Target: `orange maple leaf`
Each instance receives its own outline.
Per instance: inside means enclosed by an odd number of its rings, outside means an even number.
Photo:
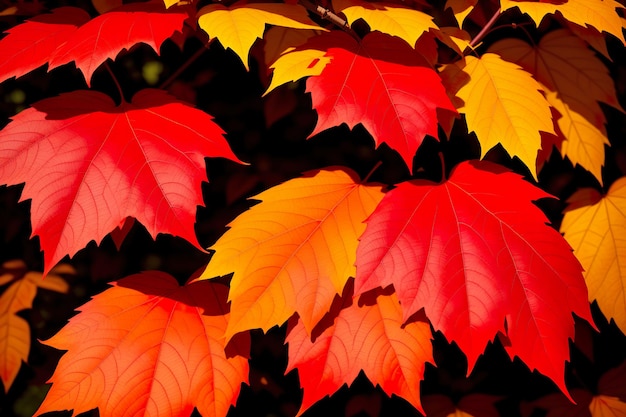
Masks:
[[[111,417],[173,415],[183,417],[191,414],[195,406],[202,415],[224,417],[238,397],[242,382],[247,383],[248,369],[249,335],[243,335],[226,345],[223,335],[229,318],[227,302],[227,287],[213,282],[199,282],[180,287],[173,277],[161,272],[154,271],[130,276],[119,281],[80,308],[80,313],[55,335],[44,343],[57,349],[67,350],[50,380],[52,386],[36,415],[57,410],[73,409],[75,415],[98,407],[101,415]]]
[[[313,337],[309,335],[301,320],[292,322],[286,340],[289,345],[289,360],[286,372],[297,368],[304,393],[299,415],[320,399],[335,392],[344,384],[350,385],[362,370],[373,384],[378,384],[388,395],[395,394],[405,399],[422,412],[419,394],[419,384],[423,378],[426,362],[433,363],[430,326],[424,318],[403,325],[402,311],[397,297],[394,293],[378,291],[372,292],[353,299],[353,280],[346,285],[342,298],[336,300],[330,312],[319,324]]]
[[[359,182],[355,173],[349,170],[331,169],[305,173],[303,177],[289,181],[269,189],[252,198],[263,201],[228,224],[230,228],[210,249],[216,251],[201,278],[210,278],[234,273],[230,286],[231,318],[226,334],[228,338],[240,331],[256,328],[267,330],[286,321],[297,311],[309,332],[328,311],[335,295],[340,294],[348,278],[355,275],[355,261],[358,238],[365,228],[364,221],[383,197],[380,185],[364,185]]]
[[[41,288],[63,293],[67,293],[68,285],[64,279],[55,272],[74,272],[61,265],[54,269],[44,280],[40,272],[28,271],[25,263],[20,260],[6,262],[1,266],[0,285],[11,284],[0,296],[0,375],[6,393],[18,374],[22,362],[27,362],[31,341],[29,323],[15,313],[32,308],[32,304],[36,294],[37,288]]]

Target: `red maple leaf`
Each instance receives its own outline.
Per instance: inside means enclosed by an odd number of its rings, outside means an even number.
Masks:
[[[468,358],[470,371],[487,344],[498,332],[507,335],[510,342],[506,348],[511,357],[516,356],[551,379],[567,394],[564,382],[564,362],[569,358],[568,339],[574,336],[574,323],[572,312],[592,323],[582,270],[569,245],[557,231],[546,224],[548,218],[531,202],[549,195],[505,169],[489,162],[463,162],[455,169],[448,180],[439,184],[424,180],[416,180],[402,183],[387,194],[367,221],[367,226],[357,250],[356,295],[379,286],[395,285],[406,318],[423,308],[435,329],[442,331],[448,340],[455,341]]]
[[[299,415],[325,396],[334,394],[344,383],[350,385],[362,369],[372,383],[377,384],[389,395],[394,394],[402,397],[422,412],[419,394],[419,386],[424,374],[426,361],[433,363],[430,326],[425,320],[415,320],[403,326],[402,312],[396,295],[389,291],[374,291],[353,300],[353,279],[347,283],[342,298],[337,298],[329,313],[319,324],[311,338],[301,320],[291,322],[286,341],[289,345],[289,361],[286,372],[297,368],[304,393]]]
[[[80,308],[80,312],[60,331],[44,343],[61,350],[67,350],[50,380],[52,387],[35,415],[57,410],[72,409],[77,414],[99,407],[100,415],[114,417],[170,415],[183,417],[191,415],[194,405],[203,416],[225,417],[231,405],[235,404],[242,382],[247,383],[249,367],[247,359],[250,341],[249,334],[241,334],[227,345],[223,336],[228,320],[227,287],[221,284],[207,281],[194,283],[181,287],[173,277],[162,272],[152,271],[124,278]]]
[[[209,115],[171,97],[163,91],[147,89],[136,94],[132,102],[116,106],[107,95],[90,91],[77,91],[41,101],[20,113],[0,133],[0,184],[16,185],[25,182],[21,200],[32,199],[31,214],[34,236],[39,234],[45,262],[44,274],[66,254],[72,255],[93,239],[97,242],[131,216],[140,221],[154,238],[159,233],[168,233],[182,237],[199,247],[194,230],[196,206],[202,204],[201,182],[207,180],[204,157],[222,157],[238,161],[225,140],[221,128],[214,123]]]
[[[64,7],[53,10],[52,14],[39,15],[7,31],[7,35],[0,42],[0,82],[12,77],[19,77],[47,63],[50,70],[73,61],[83,73],[88,85],[96,68],[109,58],[114,58],[124,49],[129,49],[140,42],[150,46],[158,53],[162,43],[177,32],[182,31],[183,23],[188,16],[179,10],[165,10],[164,5],[160,3],[136,3],[123,6],[90,20],[88,15],[84,10],[73,7]]]
[[[376,144],[386,143],[400,154],[408,166],[412,169],[414,155],[426,135],[437,137],[437,108],[444,109],[456,114],[456,110],[448,98],[439,76],[424,57],[402,40],[379,32],[371,32],[359,43],[345,33],[322,34],[301,48],[326,50],[331,60],[319,76],[310,77],[307,81],[307,92],[311,93],[313,108],[318,112],[318,121],[312,135],[334,126],[345,123],[351,128],[360,123],[371,133]]]

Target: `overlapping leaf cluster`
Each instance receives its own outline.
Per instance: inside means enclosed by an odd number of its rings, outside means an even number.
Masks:
[[[431,414],[472,410],[475,398],[438,410],[418,395],[426,364],[433,361],[431,327],[459,346],[468,359],[468,374],[489,342],[500,337],[509,355],[550,378],[569,397],[564,374],[574,327],[573,314],[592,323],[588,301],[596,300],[604,314],[626,332],[626,182],[616,180],[604,197],[594,190],[580,190],[572,196],[559,233],[534,202],[551,196],[534,183],[554,150],[589,172],[601,187],[608,139],[602,103],[623,112],[611,77],[602,59],[610,59],[605,40],[625,44],[623,6],[614,0],[564,1],[448,1],[448,19],[426,2],[405,3],[334,0],[328,9],[304,0],[302,4],[250,2],[209,4],[197,10],[194,2],[151,2],[105,8],[94,18],[78,7],[63,7],[33,17],[7,31],[0,41],[0,81],[21,76],[45,64],[49,70],[73,62],[90,86],[94,71],[106,71],[106,61],[142,42],[158,51],[166,38],[181,42],[194,32],[233,51],[248,70],[251,47],[263,37],[264,63],[271,77],[265,94],[303,77],[319,120],[310,136],[345,123],[350,129],[361,123],[377,146],[384,144],[398,153],[410,172],[417,172],[413,157],[427,137],[445,141],[455,125],[466,125],[479,142],[481,159],[498,145],[525,166],[528,180],[500,165],[482,160],[460,162],[440,183],[416,178],[387,186],[362,180],[349,167],[328,167],[306,173],[251,197],[259,202],[231,222],[228,229],[209,249],[215,253],[203,272],[181,287],[168,274],[153,272],[124,277],[80,308],[78,315],[45,344],[67,351],[51,380],[52,388],[36,414],[69,408],[78,413],[98,407],[102,416],[189,415],[195,407],[204,415],[225,416],[248,377],[249,331],[288,324],[289,370],[297,369],[304,393],[300,413],[363,373],[375,384]],[[40,238],[47,276],[58,261],[115,231],[122,240],[124,225],[134,217],[154,236],[168,232],[198,245],[194,229],[196,206],[203,204],[201,183],[207,180],[204,157],[220,157],[239,162],[212,116],[158,89],[149,89],[117,104],[105,94],[91,90],[72,91],[40,101],[18,114],[0,132],[0,184],[25,184],[21,199],[31,201],[32,233]],[[14,302],[11,285],[0,300],[10,300],[1,312],[9,337],[1,339],[8,358],[1,366],[6,391],[27,353],[24,324],[13,314],[29,305]],[[485,34],[499,19],[538,26],[538,38],[506,38],[481,47]],[[478,11],[494,16],[477,32],[464,30]],[[209,279],[232,274],[229,288]],[[609,399],[623,408],[620,396]],[[605,401],[596,395],[589,403]]]

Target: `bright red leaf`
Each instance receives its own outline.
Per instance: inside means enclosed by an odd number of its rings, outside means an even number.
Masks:
[[[248,368],[249,336],[241,335],[226,346],[223,336],[228,320],[227,286],[207,281],[194,283],[180,287],[173,277],[157,271],[126,277],[81,307],[80,312],[58,333],[44,343],[61,350],[67,350],[50,380],[52,386],[36,415],[56,410],[73,409],[75,415],[98,407],[100,415],[112,417],[149,416],[190,416],[195,406],[202,415],[224,417],[238,397],[242,381],[247,384]]]
[[[439,76],[422,56],[401,39],[377,32],[371,32],[359,43],[345,33],[323,34],[313,39],[302,48],[309,49],[323,48],[331,61],[318,76],[310,77],[307,81],[307,92],[311,93],[313,108],[318,112],[318,121],[312,135],[332,127],[345,123],[351,128],[360,123],[371,133],[376,144],[386,143],[398,152],[411,170],[414,155],[426,135],[437,137],[437,108],[457,113],[446,93]]]
[[[89,20],[89,14],[82,9],[71,7],[64,7],[53,10],[50,14],[42,14],[31,19],[6,31],[7,35],[0,40],[0,82],[13,77],[19,77],[47,63],[53,55],[55,50],[64,43],[76,32],[77,28]]]
[[[470,371],[488,342],[499,332],[507,335],[510,342],[506,347],[511,357],[515,356],[552,379],[565,393],[564,362],[569,358],[568,339],[574,337],[574,322],[572,312],[591,322],[586,288],[582,275],[582,269],[565,240],[556,230],[547,225],[547,217],[531,202],[550,195],[495,164],[484,162],[463,162],[455,169],[448,180],[438,184],[422,179],[402,183],[386,195],[370,217],[357,252],[356,294],[381,286],[394,285],[402,306],[405,319],[423,308],[435,329],[442,331],[448,340],[456,342],[467,357]]]
[[[207,180],[204,157],[223,157],[237,161],[223,136],[223,132],[207,114],[173,98],[161,90],[141,90],[131,102],[116,106],[107,95],[90,91],[77,91],[41,101],[20,113],[0,133],[0,184],[16,185],[26,181],[21,200],[32,199],[31,214],[34,235],[39,235],[45,262],[44,273],[67,254],[72,255],[92,240],[98,242],[130,215],[140,221],[154,238],[159,233],[168,233],[182,237],[198,246],[194,230],[196,206],[202,204],[201,182]]]
[[[318,335],[312,339],[300,320],[290,328],[286,341],[289,345],[289,360],[286,372],[297,368],[304,393],[299,415],[325,396],[334,394],[344,383],[350,385],[362,370],[373,384],[379,384],[388,395],[394,394],[403,397],[421,412],[419,388],[427,361],[433,363],[430,327],[426,321],[416,321],[403,325],[402,311],[396,295],[392,293],[372,292],[357,299],[352,297],[353,280],[346,285],[343,297],[336,300],[328,315],[320,322]]]
[[[90,20],[88,15],[84,10],[72,7],[65,7],[54,10],[52,14],[38,16],[7,31],[8,35],[0,41],[0,82],[14,76],[19,77],[49,62],[49,70],[73,61],[83,73],[89,86],[92,74],[107,58],[115,58],[123,49],[129,49],[140,42],[150,46],[158,53],[162,43],[177,32],[182,31],[184,20],[189,16],[179,10],[173,9],[166,11],[163,4],[159,3],[136,3],[120,7]]]

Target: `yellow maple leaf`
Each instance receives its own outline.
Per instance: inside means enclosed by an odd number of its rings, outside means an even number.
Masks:
[[[451,8],[457,22],[460,29],[463,25],[464,21],[474,8],[478,0],[447,0],[446,2],[445,9]]]
[[[325,66],[330,62],[330,58],[325,56],[326,52],[323,48],[301,49],[296,49],[312,37],[320,33],[319,31],[305,30],[295,30],[291,28],[279,27],[273,27],[266,33],[265,38],[266,43],[264,48],[266,63],[273,72],[271,83],[264,94],[264,96],[280,85],[298,80],[304,77],[320,75]]]
[[[626,417],[626,403],[622,402],[619,398],[605,395],[597,395],[592,398],[589,408],[592,417]]]
[[[248,69],[248,55],[251,48],[257,38],[262,38],[264,33],[266,24],[302,29],[311,29],[324,30],[309,18],[306,9],[299,5],[272,3],[249,3],[238,2],[227,8],[220,4],[213,4],[206,6],[198,12],[198,25],[212,38],[217,38],[224,47],[233,50],[243,62],[244,66]]]
[[[317,49],[305,49],[288,52],[280,56],[270,67],[273,71],[272,79],[269,87],[263,95],[265,96],[275,88],[288,82],[292,82],[304,77],[320,75],[322,71],[331,59],[325,55],[325,52]]]
[[[328,170],[306,173],[304,177],[291,180],[269,189],[254,197],[261,202],[239,216],[229,224],[229,228],[211,248],[215,253],[199,279],[207,279],[234,273],[230,286],[231,316],[226,333],[227,339],[238,332],[255,328],[267,330],[275,325],[280,325],[297,311],[309,334],[315,325],[329,310],[334,297],[341,293],[349,277],[355,275],[356,250],[359,238],[365,229],[365,221],[383,197],[381,185],[361,184],[353,171],[335,168]]]
[[[614,83],[606,67],[582,40],[564,29],[550,32],[534,47],[523,41],[515,39],[509,39],[496,42],[489,50],[512,62],[516,63],[532,74],[542,85],[548,101],[562,116],[556,120],[564,140],[561,152],[563,156],[567,156],[574,165],[578,164],[589,171],[602,183],[601,169],[604,163],[604,145],[609,144],[605,128],[605,116],[597,102],[602,101],[622,111],[617,98]]]
[[[450,90],[465,103],[457,110],[465,115],[469,131],[475,131],[481,147],[481,158],[492,148],[500,143],[511,156],[517,156],[529,169],[535,179],[537,178],[536,169],[537,152],[541,147],[541,132],[554,133],[551,113],[549,104],[539,90],[541,86],[530,74],[517,65],[504,60],[496,54],[486,53],[480,58],[469,56],[462,62],[446,67],[443,73],[448,73],[442,78]]]
[[[361,18],[366,21],[372,30],[377,30],[390,35],[399,37],[414,47],[418,39],[423,33],[427,32],[431,29],[438,29],[437,25],[433,21],[432,16],[420,11],[416,10],[393,3],[375,2],[367,2],[360,0],[333,0],[334,11],[343,13],[350,24]]]
[[[20,260],[6,261],[1,267],[0,285],[11,283],[0,295],[0,343],[0,376],[6,393],[17,376],[22,363],[27,361],[30,348],[30,328],[28,322],[15,313],[31,308],[38,287],[58,292],[65,293],[68,289],[68,283],[56,274],[59,273],[70,272],[66,270],[67,266],[60,265],[43,279],[42,274],[37,272],[28,271],[24,262]]]
[[[560,98],[556,92],[546,91],[546,98],[550,105],[558,111],[560,116],[556,121],[559,128],[558,134],[564,136],[560,148],[560,153],[575,165],[579,165],[588,170],[602,185],[602,169],[605,158],[605,145],[610,145],[604,126],[605,120],[600,107],[596,102],[589,103],[587,107],[574,108]]]
[[[613,0],[571,0],[555,3],[549,2],[506,0],[500,1],[502,11],[517,7],[523,13],[527,13],[538,26],[546,15],[558,12],[567,20],[584,27],[592,26],[598,30],[610,33],[622,41],[626,46],[626,41],[622,32],[622,24],[616,9],[625,7]]]
[[[267,31],[264,36],[265,43],[264,48],[264,52],[265,62],[268,66],[277,60],[282,55],[293,50],[297,47],[302,45],[312,37],[321,33],[321,31],[311,30],[302,30],[278,26],[274,26]]]
[[[590,301],[596,300],[600,309],[607,318],[612,318],[620,329],[626,334],[626,177],[622,177],[612,184],[607,194],[603,198],[593,189],[582,189],[573,194],[568,201],[570,205],[563,218],[561,230],[565,238],[573,248],[576,256],[585,270],[584,274],[588,288]]]

